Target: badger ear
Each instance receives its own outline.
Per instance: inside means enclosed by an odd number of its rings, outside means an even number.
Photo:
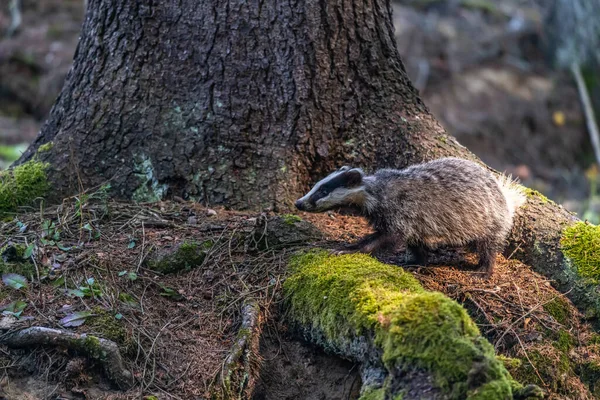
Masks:
[[[342,166],[338,171],[340,172],[344,172],[349,170],[352,168],[348,166]]]
[[[352,187],[359,186],[362,182],[362,178],[363,180],[364,173],[361,169],[357,168],[356,168],[346,171],[345,173],[346,183],[348,187]]]

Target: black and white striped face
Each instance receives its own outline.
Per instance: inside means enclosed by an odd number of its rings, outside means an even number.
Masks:
[[[356,204],[360,201],[360,193],[363,192],[362,182],[364,174],[361,169],[344,166],[320,181],[304,196],[296,201],[295,205],[299,210],[311,212],[323,212],[334,208]]]

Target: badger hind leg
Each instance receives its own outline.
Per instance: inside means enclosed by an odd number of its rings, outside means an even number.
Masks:
[[[416,265],[422,266],[426,266],[428,262],[428,249],[424,246],[420,244],[416,245],[409,245],[408,248],[409,252],[413,255],[414,263]],[[407,261],[408,264],[408,260]]]
[[[501,246],[493,239],[486,238],[475,242],[475,248],[477,253],[479,257],[478,268],[479,270],[484,272],[485,278],[489,278],[493,274],[493,270],[495,266],[496,262],[496,256]]]

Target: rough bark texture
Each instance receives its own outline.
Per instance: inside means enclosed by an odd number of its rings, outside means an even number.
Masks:
[[[39,153],[39,158],[52,164],[51,176],[57,197],[110,181],[115,196],[137,200],[154,200],[171,195],[194,198],[210,204],[224,204],[237,208],[283,207],[305,190],[311,180],[344,163],[365,167],[401,166],[425,159],[429,153],[423,149],[435,149],[435,154],[456,154],[459,146],[429,114],[409,81],[396,48],[389,0],[318,0],[254,2],[235,0],[145,2],[141,1],[92,0],[89,5],[73,68],[42,132],[19,162],[31,159],[41,144],[53,142],[53,149]]]

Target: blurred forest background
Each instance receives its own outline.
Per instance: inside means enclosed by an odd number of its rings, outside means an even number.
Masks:
[[[564,58],[573,61],[570,46],[578,40],[593,50],[600,37],[590,37],[585,30],[577,37],[577,25],[590,28],[590,32],[600,32],[585,22],[569,20],[560,5],[600,3],[596,0],[496,0],[403,0],[393,2],[398,48],[412,81],[422,94],[423,99],[446,129],[490,166],[517,176],[527,185],[542,192],[568,209],[595,223],[600,222],[600,190],[595,158],[576,82]],[[7,168],[36,136],[59,92],[71,64],[84,14],[85,0],[3,0],[0,4],[0,168]],[[581,71],[598,116],[600,108],[600,69],[593,58],[582,64]]]

